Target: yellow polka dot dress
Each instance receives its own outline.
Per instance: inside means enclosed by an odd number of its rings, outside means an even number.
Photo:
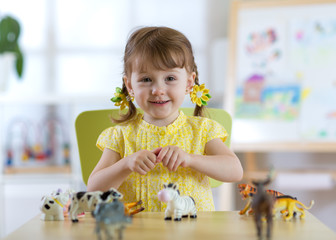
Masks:
[[[143,115],[139,113],[133,120],[106,129],[102,132],[97,141],[97,147],[102,150],[107,148],[119,153],[122,159],[123,158],[143,149],[152,150],[156,148],[171,145],[177,146],[186,152],[192,154],[199,154],[204,155],[205,144],[212,139],[219,138],[225,141],[227,134],[226,130],[217,122],[208,118],[189,116],[180,111],[179,117],[170,125],[162,127],[157,127],[146,122],[142,119]],[[179,167],[177,171],[170,171],[160,163],[151,171],[144,175],[133,172],[129,176],[123,183],[118,190],[124,195],[123,202],[133,202],[142,200],[146,211],[164,211],[166,207],[165,203],[159,201],[156,194],[161,190],[164,183],[177,183],[181,195],[191,196],[195,199],[196,205],[198,211],[210,211],[214,210],[213,199],[209,179],[207,176],[190,168]]]

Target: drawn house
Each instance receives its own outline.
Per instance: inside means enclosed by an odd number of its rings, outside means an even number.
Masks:
[[[249,103],[261,103],[262,97],[262,93],[264,86],[265,80],[264,76],[256,74],[255,74],[248,78],[244,84],[243,98],[244,102]]]

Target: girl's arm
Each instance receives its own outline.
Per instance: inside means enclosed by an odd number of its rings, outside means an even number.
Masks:
[[[89,177],[87,187],[88,191],[95,191],[97,190],[106,191],[112,187],[118,189],[120,186],[132,172],[136,172],[142,175],[146,174],[155,167],[156,161],[156,156],[161,149],[162,148],[158,148],[151,151],[145,150],[141,150],[121,159],[120,154],[112,150],[105,148],[101,158]]]
[[[186,166],[203,173],[212,178],[224,182],[233,182],[240,181],[243,176],[243,170],[240,162],[237,156],[225,145],[221,139],[217,138],[213,139],[206,143],[205,148],[205,155],[190,154],[190,159],[184,162],[181,166]]]
[[[112,187],[118,189],[118,188],[131,172],[127,166],[125,158],[121,160],[119,153],[116,152],[107,148],[105,148],[101,157],[101,158],[89,177],[87,185],[87,191],[95,191],[99,190],[102,191],[106,191]]]

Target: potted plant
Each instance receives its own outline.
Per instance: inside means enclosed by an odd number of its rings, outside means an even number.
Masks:
[[[20,25],[18,21],[14,17],[10,16],[0,17],[0,57],[9,55],[13,57],[15,61],[15,69],[18,77],[21,78],[23,72],[24,58],[20,47],[18,41],[20,34]],[[2,70],[6,73],[7,64],[2,64],[5,65]],[[5,78],[7,76],[1,76]],[[4,82],[7,79],[3,79]]]

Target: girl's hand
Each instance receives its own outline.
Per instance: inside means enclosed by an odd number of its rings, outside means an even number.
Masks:
[[[157,162],[162,162],[163,166],[165,166],[171,171],[176,171],[179,166],[186,167],[190,166],[189,165],[190,159],[190,155],[178,147],[176,146],[167,146],[162,148],[157,156]]]
[[[146,174],[155,167],[157,159],[157,155],[161,148],[157,148],[152,151],[146,150],[141,150],[129,156],[129,159],[127,164],[129,169],[133,172],[136,172],[142,175]]]

